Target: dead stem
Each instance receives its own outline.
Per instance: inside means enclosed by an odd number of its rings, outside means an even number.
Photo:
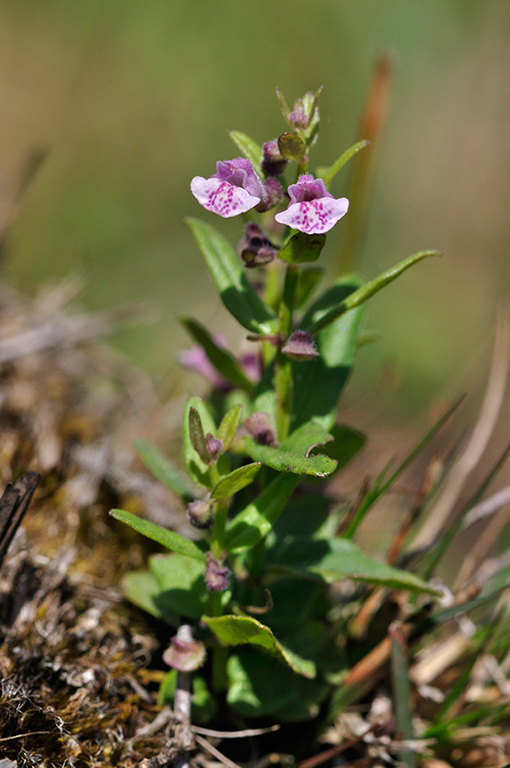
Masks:
[[[486,392],[479,417],[467,446],[452,469],[447,483],[432,512],[414,542],[414,546],[419,548],[429,546],[452,511],[471,472],[475,469],[487,446],[496,425],[505,394],[510,360],[510,310],[505,306],[498,314],[493,355]]]

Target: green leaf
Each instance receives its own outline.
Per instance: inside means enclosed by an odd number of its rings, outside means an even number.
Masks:
[[[235,516],[228,526],[227,531],[227,548],[229,552],[238,552],[251,548],[269,533],[285,505],[290,495],[299,482],[299,477],[292,474],[282,474],[271,481],[256,499]]]
[[[114,509],[110,511],[110,515],[116,519],[128,525],[141,534],[161,544],[168,549],[191,558],[200,562],[206,563],[206,556],[198,546],[190,540],[185,538],[178,534],[139,517],[129,512],[118,509]]]
[[[237,359],[230,351],[219,346],[206,328],[195,320],[187,316],[181,316],[179,319],[194,341],[195,341],[201,346],[210,362],[220,375],[237,386],[250,391],[253,389],[253,384],[246,374],[243,368]]]
[[[337,466],[337,462],[329,457],[320,455],[307,457],[291,451],[274,448],[270,446],[259,445],[252,438],[246,438],[245,445],[245,450],[252,459],[280,472],[291,473],[301,475],[307,475],[320,478],[324,478],[334,472]]]
[[[323,274],[323,269],[319,267],[309,267],[309,268],[300,269],[298,286],[295,299],[295,308],[298,309],[302,307],[309,299]]]
[[[157,449],[151,444],[142,440],[135,440],[134,446],[138,454],[149,471],[167,487],[182,498],[185,502],[190,502],[196,499],[196,495],[191,487],[187,478],[183,476],[177,468]]]
[[[425,434],[392,473],[386,478],[386,469],[381,473],[367,493],[359,505],[353,518],[343,535],[347,538],[352,538],[359,525],[372,506],[377,502],[379,498],[391,488],[394,483],[447,421],[458,407],[462,399],[456,401]]]
[[[164,621],[170,625],[177,628],[180,623],[180,619],[178,615],[170,611],[166,611],[157,598],[160,594],[160,590],[157,582],[153,574],[146,570],[141,571],[132,571],[125,575],[122,582],[125,596],[132,603],[156,618]]]
[[[206,466],[209,462],[209,453],[207,449],[206,441],[202,422],[197,410],[193,406],[189,408],[188,415],[188,426],[191,445],[198,454]]]
[[[240,467],[234,470],[220,480],[212,491],[211,498],[217,500],[228,500],[242,489],[253,482],[261,466],[261,463],[252,463]]]
[[[309,456],[318,453],[328,456],[338,462],[336,471],[347,465],[351,460],[365,445],[367,440],[365,435],[358,431],[346,425],[334,425],[330,431],[333,439],[318,445],[312,447],[309,452]]]
[[[339,396],[349,376],[357,349],[357,338],[364,308],[360,307],[335,321],[317,335],[316,340],[320,356],[313,361],[303,362],[294,366],[294,390],[293,423],[294,427],[313,419],[327,430],[331,429],[335,421]],[[359,278],[351,276],[345,276],[336,281],[324,294],[315,301],[305,315],[298,327],[305,328],[317,312],[337,304],[356,290],[360,284]]]
[[[287,722],[305,721],[309,722],[319,714],[321,704],[326,698],[331,687],[322,679],[308,679],[295,674],[290,668],[279,663],[272,657],[252,648],[243,648],[231,655],[227,663],[227,672],[229,683],[227,698],[229,705],[243,717],[257,717],[270,716],[278,721]]]
[[[436,595],[441,594],[413,574],[398,569],[376,560],[361,552],[358,547],[348,540],[339,538],[329,540],[323,539],[309,539],[309,537],[296,536],[288,539],[268,554],[268,561],[276,565],[285,572],[296,573],[302,576],[309,574],[319,577],[329,584],[347,578],[372,584],[380,584],[391,588],[404,589]]]
[[[316,446],[321,445],[327,441],[331,440],[332,436],[330,432],[326,431],[320,423],[312,419],[303,424],[292,432],[285,440],[280,447],[284,450],[300,454],[302,457],[308,455],[310,449]]]
[[[209,605],[209,595],[204,578],[205,568],[204,563],[179,554],[152,556],[149,560],[149,568],[158,585],[159,593],[155,600],[163,615],[168,611],[176,615],[196,620],[200,618]]]
[[[284,515],[280,515],[274,526],[276,538],[282,540],[287,536],[304,536],[326,538],[326,533],[322,537],[321,532],[324,528],[328,528],[330,523],[333,519],[330,514],[333,500],[322,494],[312,493],[307,493],[300,489],[299,493],[293,495],[286,506]],[[335,521],[335,530],[339,524]]]
[[[393,267],[383,273],[373,280],[365,284],[349,295],[335,307],[321,314],[314,316],[312,324],[308,327],[304,326],[304,330],[307,330],[312,336],[327,327],[334,321],[345,313],[359,306],[409,268],[426,257],[433,256],[441,256],[440,252],[432,250],[418,252],[403,260]]]
[[[224,416],[221,421],[218,428],[217,435],[218,439],[222,442],[223,447],[222,451],[225,452],[230,446],[238,430],[243,411],[243,406],[239,403],[230,408]]]
[[[335,162],[330,167],[320,167],[316,169],[316,178],[322,178],[328,190],[331,182],[334,177],[349,160],[358,152],[362,149],[370,145],[370,142],[366,140],[360,140],[341,154]]]
[[[276,318],[274,314],[261,300],[247,278],[240,261],[228,242],[211,226],[197,219],[189,218],[186,221],[204,257],[216,287],[223,303],[227,309],[243,327],[258,334],[269,335],[274,332],[276,325]]]
[[[183,413],[183,423],[182,427],[183,437],[183,456],[188,473],[195,483],[208,489],[210,488],[209,466],[200,456],[192,442],[196,438],[196,434],[193,438],[190,429],[190,414],[193,410],[199,416],[202,432],[216,434],[216,427],[203,401],[198,396],[188,398]]]
[[[260,170],[263,157],[263,152],[260,145],[244,133],[234,130],[230,130],[228,133],[230,137],[241,152],[252,164],[257,172]]]
[[[222,643],[231,646],[243,645],[247,644],[259,647],[275,656],[290,667],[294,672],[308,678],[315,678],[316,670],[314,662],[300,657],[283,646],[275,637],[270,629],[257,620],[247,616],[226,615],[218,617],[203,616],[202,620]]]
[[[326,235],[320,234],[310,235],[300,232],[298,232],[289,239],[278,253],[279,257],[288,263],[296,265],[315,261],[319,258],[326,241]]]
[[[281,155],[287,160],[294,160],[299,163],[301,162],[307,151],[306,145],[302,139],[293,132],[285,132],[278,137],[278,144]]]
[[[288,105],[284,95],[280,88],[276,87],[276,92],[278,100],[281,113],[287,123],[289,118],[290,113],[290,109]]]

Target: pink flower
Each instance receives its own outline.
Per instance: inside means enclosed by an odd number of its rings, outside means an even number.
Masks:
[[[305,174],[300,176],[295,184],[289,186],[288,190],[290,198],[290,203],[287,209],[275,216],[276,221],[307,234],[321,234],[330,230],[347,212],[350,202],[345,198],[335,199],[332,194],[328,192],[322,179],[314,179],[312,175]]]
[[[199,176],[194,177],[191,183],[192,194],[205,209],[227,218],[243,213],[259,205],[267,196],[262,182],[256,174],[250,161],[242,157],[228,161],[219,161],[216,165],[216,173],[207,179]]]

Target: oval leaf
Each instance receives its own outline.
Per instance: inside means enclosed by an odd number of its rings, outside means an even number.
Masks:
[[[227,548],[229,552],[237,552],[251,548],[269,533],[288,500],[290,495],[299,482],[299,477],[292,474],[284,474],[277,477],[261,492],[257,498],[240,512],[236,516],[230,523],[227,532]]]
[[[248,644],[261,647],[266,651],[275,656],[285,663],[297,673],[308,678],[314,678],[316,674],[316,664],[310,660],[303,659],[283,646],[275,637],[269,628],[253,618],[245,616],[227,615],[219,617],[212,617],[204,616],[202,620],[223,644],[231,646],[244,645]]]
[[[207,449],[205,436],[202,422],[197,410],[193,406],[189,408],[188,417],[188,424],[190,440],[192,446],[206,465],[209,463],[209,454]]]
[[[186,221],[204,257],[223,304],[242,326],[251,331],[264,335],[270,335],[275,329],[276,316],[261,300],[247,278],[244,270],[239,259],[226,239],[211,226],[197,219],[189,218]]]
[[[318,443],[310,448],[309,454],[313,455],[317,453],[328,456],[334,459],[338,462],[337,471],[347,465],[356,454],[363,448],[366,443],[366,436],[360,432],[352,428],[345,425],[334,425],[331,429],[332,439],[322,443]]]
[[[387,587],[428,593],[438,597],[440,593],[414,574],[395,568],[366,555],[350,540],[339,538],[329,540],[323,539],[311,540],[307,537],[294,537],[287,540],[276,549],[274,562],[285,570],[302,576],[306,574],[318,576],[328,584],[347,578],[372,584],[379,584]]]
[[[223,451],[226,451],[230,446],[238,430],[243,411],[243,406],[239,403],[230,408],[224,416],[218,427],[217,436],[219,440],[221,440],[223,447]]]
[[[278,137],[278,144],[281,155],[288,160],[295,160],[296,162],[300,162],[306,154],[306,145],[302,139],[293,132],[285,132]]]
[[[216,427],[204,403],[200,398],[195,396],[188,399],[183,412],[183,423],[182,427],[183,437],[183,455],[188,473],[195,483],[209,489],[210,487],[209,466],[202,459],[194,446],[190,428],[190,414],[192,410],[198,414],[203,432],[210,433],[214,436],[216,433]]]
[[[193,542],[174,532],[164,528],[124,510],[116,509],[112,509],[109,514],[116,519],[128,525],[141,534],[161,544],[169,550],[185,555],[201,562],[205,563],[207,559],[206,556],[198,546]]]
[[[315,476],[313,477],[324,478],[334,472],[337,466],[337,461],[326,456],[319,455],[308,457],[304,457],[296,453],[290,451],[257,444],[251,439],[247,438],[245,442],[245,449],[248,455],[255,461],[261,462],[265,465],[280,472],[293,473],[293,474]]]
[[[211,493],[211,497],[216,500],[228,500],[243,488],[252,483],[261,466],[261,463],[253,463],[241,467],[231,472],[227,475],[221,478]]]

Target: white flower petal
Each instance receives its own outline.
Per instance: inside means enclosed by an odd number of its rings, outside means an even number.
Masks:
[[[252,209],[260,203],[261,198],[252,195],[242,188],[216,178],[210,178],[208,179],[198,176],[192,179],[191,184],[191,189],[192,193],[198,201],[204,208],[221,216],[226,218],[238,215]]]

